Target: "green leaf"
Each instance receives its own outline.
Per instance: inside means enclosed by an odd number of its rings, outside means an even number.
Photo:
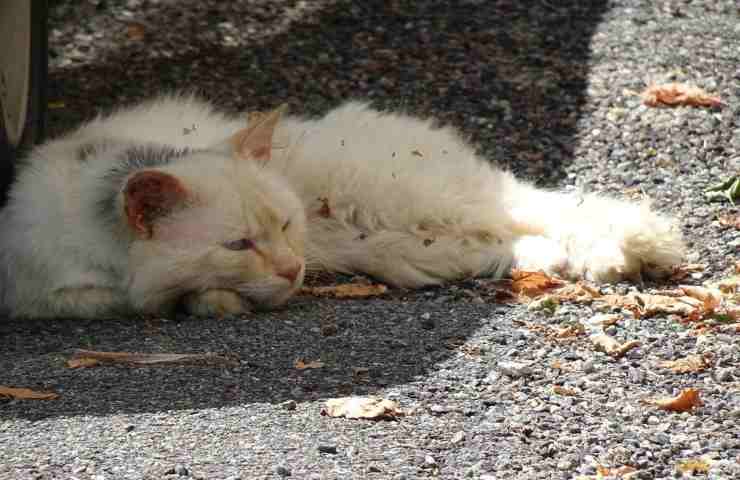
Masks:
[[[704,194],[710,200],[719,200],[726,199],[735,206],[735,200],[740,199],[740,176],[735,176],[725,181],[706,190]]]

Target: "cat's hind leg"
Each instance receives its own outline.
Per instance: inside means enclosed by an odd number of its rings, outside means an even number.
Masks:
[[[308,255],[311,261],[330,271],[365,274],[396,287],[415,288],[468,278],[483,276],[501,277],[509,271],[513,260],[512,245],[509,236],[497,235],[488,230],[452,228],[448,231],[442,230],[424,232],[379,231],[369,234],[347,230],[330,230],[314,236],[322,241],[309,247]]]

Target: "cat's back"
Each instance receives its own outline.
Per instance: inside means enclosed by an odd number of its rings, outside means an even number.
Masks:
[[[500,180],[500,172],[478,157],[473,149],[454,128],[438,126],[434,121],[401,114],[376,111],[364,103],[350,102],[337,108],[318,120],[287,119],[283,127],[290,135],[286,154],[278,156],[276,163],[298,188],[306,202],[316,203],[316,199],[328,198],[337,205],[347,204],[394,220],[399,224],[437,212],[445,216],[460,218],[483,204],[489,204]]]
[[[288,160],[297,171],[331,171],[336,175],[371,179],[379,176],[387,180],[395,180],[404,175],[412,175],[421,180],[426,179],[430,181],[441,178],[469,177],[485,167],[472,148],[454,128],[439,126],[434,120],[415,117],[410,115],[378,111],[361,102],[349,102],[327,113],[325,117],[315,120],[288,119],[283,127],[289,131]]]

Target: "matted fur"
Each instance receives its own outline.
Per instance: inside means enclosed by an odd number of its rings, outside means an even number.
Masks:
[[[515,264],[528,269],[541,269],[564,276],[606,281],[665,273],[682,259],[684,245],[675,223],[651,210],[647,204],[635,204],[593,195],[584,196],[538,190],[479,158],[454,130],[411,117],[377,112],[360,103],[347,103],[317,121],[288,116],[277,122],[267,162],[237,154],[230,139],[247,126],[246,116],[230,117],[214,111],[208,104],[191,97],[165,97],[91,121],[73,133],[35,149],[12,189],[10,202],[1,214],[0,255],[2,304],[17,317],[91,317],[122,312],[164,312],[180,301],[196,314],[238,313],[252,304],[270,307],[283,303],[300,286],[305,268],[368,274],[395,286],[416,287],[473,276],[504,274]],[[189,195],[181,207],[157,220],[152,238],[136,236],[126,221],[122,193],[132,174],[149,169],[163,172],[181,181]],[[231,252],[224,244],[242,237],[258,242],[258,251]],[[299,266],[300,274],[291,282],[285,278]]]

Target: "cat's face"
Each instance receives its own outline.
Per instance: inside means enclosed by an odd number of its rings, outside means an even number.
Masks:
[[[160,311],[174,304],[188,293],[216,289],[236,291],[247,304],[261,308],[280,306],[302,286],[305,270],[304,247],[306,231],[306,219],[302,203],[283,178],[263,166],[269,157],[271,136],[256,128],[246,132],[239,132],[237,154],[217,150],[192,153],[174,164],[160,169],[140,171],[129,178],[122,194],[124,214],[136,238],[130,251],[132,301],[144,311]]]
[[[253,168],[233,169],[228,166],[229,159],[209,158],[210,154],[200,154],[178,166],[171,178],[175,181],[181,198],[165,213],[148,221],[143,216],[140,234],[131,247],[132,295],[138,297],[131,299],[147,311],[156,311],[178,300],[187,293],[212,289],[225,289],[237,292],[248,304],[260,308],[275,307],[285,302],[301,287],[305,272],[304,245],[306,230],[306,220],[302,203],[281,179],[262,169]],[[138,180],[135,175],[128,183],[135,189],[136,183],[167,182],[159,173],[143,172]],[[212,167],[226,164],[224,168],[203,172],[204,163]],[[136,226],[137,217],[131,220]]]

